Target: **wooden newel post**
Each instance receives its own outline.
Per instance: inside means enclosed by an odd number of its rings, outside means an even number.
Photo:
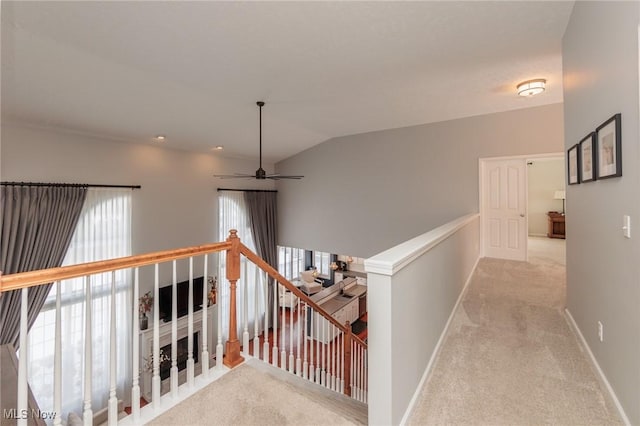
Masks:
[[[351,350],[352,332],[350,323],[347,321],[345,324],[347,331],[344,336],[344,358],[343,362],[344,368],[344,394],[351,397]]]
[[[227,241],[232,243],[231,249],[227,250],[226,263],[226,277],[230,284],[229,334],[229,338],[226,344],[226,354],[222,363],[230,368],[234,368],[245,360],[240,354],[240,343],[237,336],[236,299],[236,290],[237,282],[240,277],[240,240],[237,235],[237,230],[231,229]]]

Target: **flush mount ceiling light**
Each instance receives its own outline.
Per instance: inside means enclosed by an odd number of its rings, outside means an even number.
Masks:
[[[220,151],[224,149],[224,146],[220,145],[216,146],[212,148],[211,149],[211,150],[216,151]]]
[[[517,85],[517,91],[520,96],[528,97],[536,95],[542,93],[545,89],[546,79],[532,79],[534,80],[529,80],[521,83]]]
[[[161,142],[166,140],[166,136],[164,135],[157,135],[153,138],[157,141]]]

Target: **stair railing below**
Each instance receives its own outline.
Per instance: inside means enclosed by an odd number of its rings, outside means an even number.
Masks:
[[[264,315],[264,330],[268,331],[270,323],[273,328],[274,319],[281,323],[274,328],[272,333],[263,332],[262,353],[259,347],[259,340],[254,337],[253,356],[261,359],[310,381],[363,402],[367,403],[367,345],[352,333],[349,322],[342,323],[324,310],[308,296],[265,261],[241,243],[239,247],[240,253],[263,272],[264,276],[261,280],[264,294],[273,293],[273,313]],[[245,353],[249,353],[249,339],[245,332],[244,343]],[[269,276],[279,285],[268,285]]]

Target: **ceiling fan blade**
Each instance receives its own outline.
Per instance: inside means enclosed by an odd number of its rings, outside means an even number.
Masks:
[[[265,178],[275,180],[286,179],[301,179],[305,177],[301,175],[270,175]]]
[[[214,177],[222,179],[244,178],[255,178],[255,175],[244,174],[240,174],[236,173],[237,174],[229,175],[213,175]]]

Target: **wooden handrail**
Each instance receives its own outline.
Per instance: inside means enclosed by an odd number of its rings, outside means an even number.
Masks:
[[[303,292],[294,285],[270,265],[242,243],[240,243],[240,252],[248,259],[274,279],[316,311],[345,334],[350,333],[350,329],[349,329],[334,318],[317,304],[310,299],[308,295]],[[366,349],[368,345],[365,343],[355,335],[351,335],[351,339]]]
[[[161,251],[138,255],[74,265],[0,276],[0,293],[7,291],[30,287],[62,280],[117,270],[142,266],[211,253],[228,250],[232,247],[230,241],[221,242],[185,248]]]

